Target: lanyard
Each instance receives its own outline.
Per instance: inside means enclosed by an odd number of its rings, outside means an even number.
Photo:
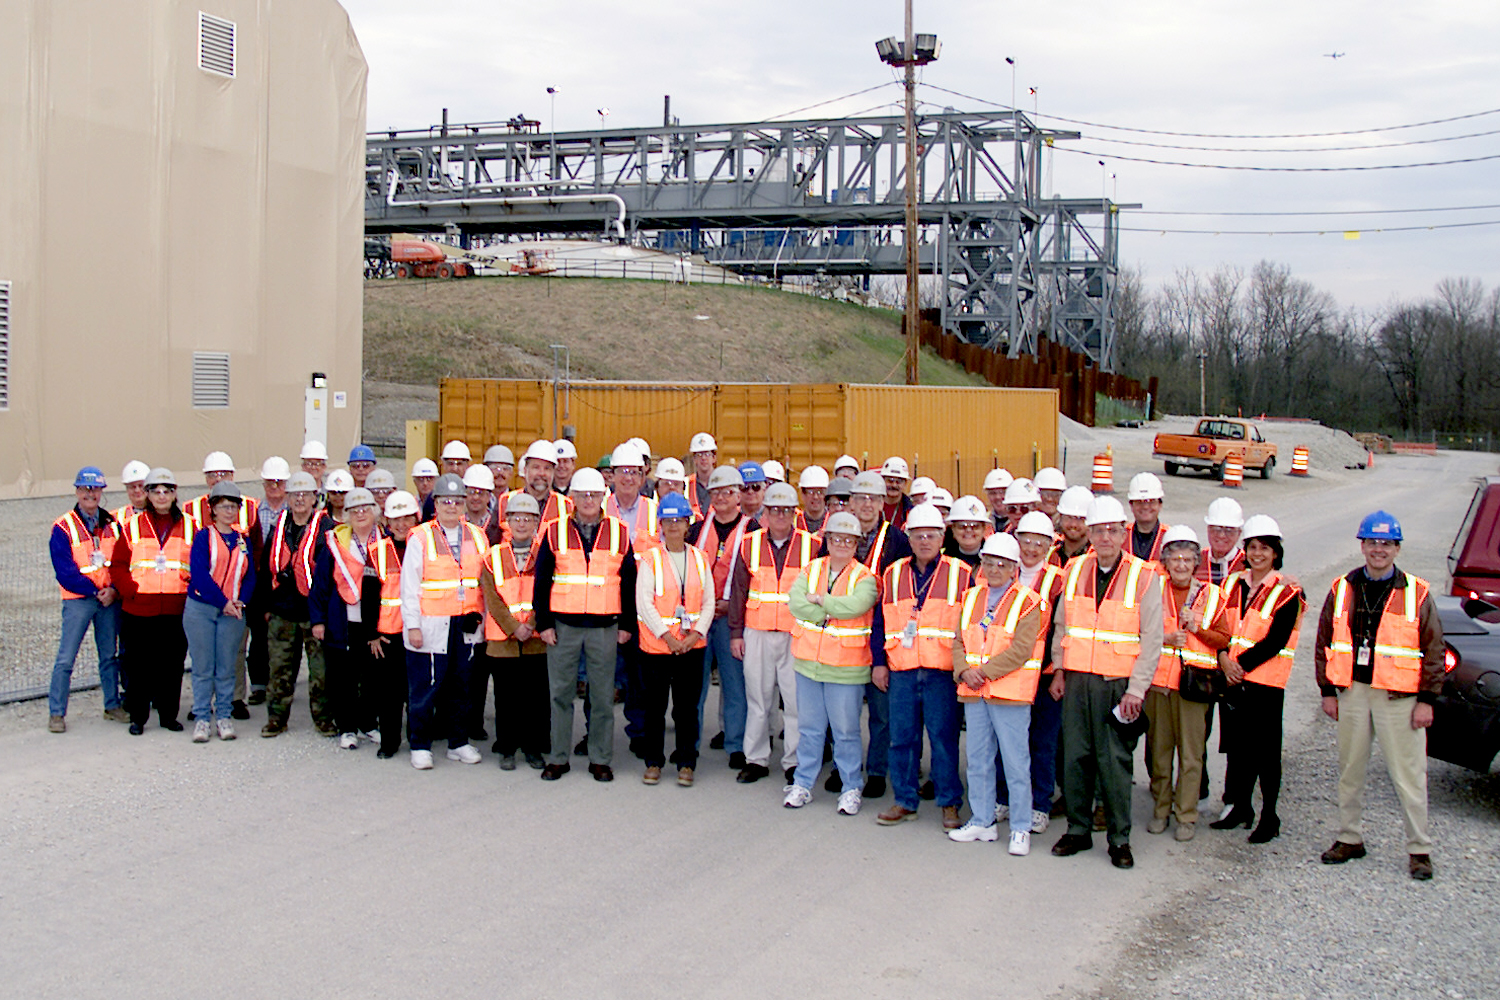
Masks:
[[[914,596],[915,600],[914,610],[920,611],[931,588],[942,566],[935,564],[929,575],[925,584],[918,590],[915,581],[916,571],[912,568]]]

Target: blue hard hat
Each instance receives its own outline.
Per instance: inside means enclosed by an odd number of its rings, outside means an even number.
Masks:
[[[372,449],[368,445],[360,444],[353,447],[349,453],[348,462],[352,463],[357,461],[370,462],[376,462],[376,457]]]
[[[87,466],[80,469],[76,476],[74,484],[75,488],[80,487],[90,487],[105,488],[107,484],[104,474],[97,466]]]
[[[660,499],[658,506],[658,518],[678,518],[691,519],[693,512],[688,500],[681,494],[676,492],[672,492]]]
[[[767,481],[764,471],[760,463],[748,461],[741,464],[738,468],[743,481],[746,485],[754,483],[763,483]]]
[[[1360,539],[1383,540],[1398,542],[1403,540],[1402,530],[1398,520],[1391,514],[1383,510],[1378,510],[1364,517],[1360,523],[1356,537]]]

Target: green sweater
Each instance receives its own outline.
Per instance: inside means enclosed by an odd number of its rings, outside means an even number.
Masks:
[[[796,619],[821,624],[829,618],[857,618],[874,607],[878,600],[877,580],[872,574],[859,580],[850,596],[825,594],[821,606],[808,599],[808,576],[804,569],[794,582],[789,593],[789,605],[792,616]],[[814,681],[843,684],[867,684],[871,678],[871,668],[867,666],[858,667],[832,666],[814,661],[796,658],[793,663],[796,671]]]

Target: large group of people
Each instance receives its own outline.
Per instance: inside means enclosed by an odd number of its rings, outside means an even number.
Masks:
[[[304,658],[311,726],[350,751],[369,741],[386,760],[406,746],[414,769],[432,769],[436,742],[453,762],[477,764],[493,697],[493,755],[507,772],[523,761],[548,782],[564,778],[579,755],[596,781],[614,780],[616,704],[645,785],[659,784],[669,763],[680,786],[693,786],[707,743],[748,786],[779,773],[784,807],[806,807],[821,782],[845,816],[892,792],[876,822],[887,827],[919,819],[921,801],[935,800],[943,830],[956,842],[1005,841],[1021,857],[1056,815],[1067,822],[1050,853],[1065,857],[1089,850],[1101,830],[1114,866],[1131,868],[1133,752],[1143,736],[1153,810],[1146,831],[1192,840],[1209,790],[1205,760],[1216,717],[1227,773],[1214,829],[1252,828],[1251,844],[1279,836],[1283,706],[1307,602],[1275,520],[1221,496],[1205,512],[1206,546],[1192,525],[1161,523],[1162,483],[1148,472],[1132,478],[1125,502],[1068,483],[1055,467],[1023,479],[994,468],[977,494],[957,497],[895,456],[868,470],[851,456],[792,472],[777,461],[720,464],[712,435],[694,434],[684,460],[654,455],[638,437],[582,468],[572,441],[537,440],[516,456],[497,443],[476,463],[461,440],[412,465],[412,494],[361,444],[334,470],[323,444],[308,442],[296,472],[279,456],[261,465],[262,501],[241,494],[229,455],[214,451],[203,463],[205,494],[180,504],[175,474],[134,460],[123,468],[126,506],[104,509],[105,475],[94,466],[78,472],[75,506],[53,525],[50,551],[62,597],[62,632],[49,695],[49,730],[65,732],[73,662],[92,624],[106,716],[141,736],[154,713],[161,728],[178,732],[183,672],[190,659],[192,741],[232,740],[253,706],[265,705],[264,738],[287,732]],[[1321,859],[1331,865],[1363,857],[1362,790],[1373,737],[1379,738],[1403,807],[1411,877],[1432,877],[1426,810],[1425,734],[1442,681],[1443,640],[1427,583],[1395,567],[1403,535],[1395,516],[1376,510],[1358,525],[1364,564],[1334,582],[1317,624],[1315,663],[1325,712],[1339,724],[1338,839]],[[583,699],[586,736],[574,746],[575,703]],[[718,682],[717,719],[705,720],[708,690]]]

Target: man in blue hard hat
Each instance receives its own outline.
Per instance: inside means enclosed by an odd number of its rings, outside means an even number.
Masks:
[[[375,469],[377,462],[375,454],[369,446],[362,444],[356,444],[350,451],[348,459],[348,468],[354,481],[355,488],[364,488],[367,477]]]
[[[759,522],[764,500],[765,491],[769,485],[763,468],[759,462],[747,461],[738,467],[743,483],[740,494],[741,513],[750,521]]]
[[[1433,872],[1427,816],[1427,728],[1432,724],[1435,702],[1443,687],[1445,650],[1441,625],[1427,581],[1398,569],[1395,563],[1404,536],[1397,518],[1380,509],[1362,519],[1357,532],[1365,564],[1334,581],[1320,615],[1315,652],[1315,668],[1325,714],[1337,722],[1340,775],[1338,784],[1339,830],[1334,844],[1320,856],[1324,864],[1339,864],[1366,856],[1362,819],[1365,780],[1373,738],[1378,738],[1403,813],[1410,877],[1429,881]]]
[[[91,623],[94,629],[100,683],[104,702],[104,718],[124,723],[130,719],[120,703],[117,651],[119,612],[116,592],[110,584],[110,561],[119,533],[119,523],[100,504],[107,482],[99,467],[88,466],[79,470],[74,483],[76,502],[74,508],[54,522],[48,547],[62,598],[62,623],[58,653],[53,667],[49,695],[49,732],[63,733],[75,658]]]

